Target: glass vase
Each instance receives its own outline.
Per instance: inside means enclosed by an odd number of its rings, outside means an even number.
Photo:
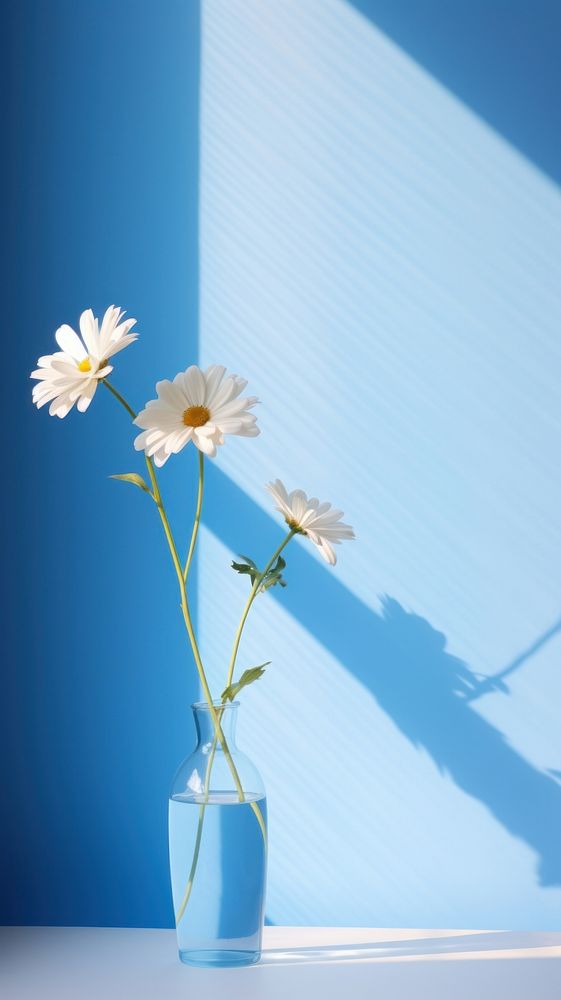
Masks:
[[[267,816],[265,790],[260,774],[249,758],[237,748],[234,740],[239,702],[214,703],[224,740],[217,739],[211,710],[205,701],[192,705],[197,737],[196,748],[180,765],[173,782],[169,804],[169,852],[171,881],[180,961],[188,964],[202,966],[232,966],[253,964],[260,960],[265,898],[267,851]]]

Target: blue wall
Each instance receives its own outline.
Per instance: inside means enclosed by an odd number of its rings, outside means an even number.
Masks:
[[[27,0],[10,11],[3,64],[13,95],[6,126],[14,137],[7,163],[10,296],[6,329],[11,373],[4,402],[15,435],[5,454],[8,596],[3,608],[6,657],[2,726],[3,791],[1,921],[19,923],[166,925],[171,923],[166,854],[166,796],[171,774],[193,738],[188,706],[196,693],[159,526],[146,499],[106,476],[139,467],[126,421],[100,390],[89,412],[58,421],[31,409],[29,371],[61,322],[75,323],[82,308],[118,302],[139,319],[140,340],[116,361],[115,382],[137,406],[151,396],[155,378],[172,375],[198,354],[245,374],[260,397],[261,438],[229,442],[210,471],[197,594],[204,651],[217,691],[245,585],[226,568],[233,551],[265,556],[281,534],[262,485],[276,475],[343,506],[359,537],[329,570],[303,540],[289,554],[289,588],[260,602],[242,649],[241,666],[274,659],[266,677],[246,693],[239,739],[261,765],[270,796],[271,842],[268,914],[275,923],[528,927],[559,927],[561,814],[559,534],[559,243],[561,152],[556,124],[561,71],[555,45],[561,18],[557,4],[493,3],[212,0],[189,2]],[[161,475],[178,523],[193,512],[193,456],[187,452]]]
[[[560,80],[559,55],[559,30],[560,12],[557,0],[541,0],[532,4],[525,0],[419,0],[413,3],[390,0],[352,0],[353,6],[367,19],[502,136],[557,181],[561,181],[558,99]]]
[[[6,446],[10,476],[2,495],[9,526],[10,568],[6,627],[10,636],[3,701],[6,776],[3,780],[2,869],[8,885],[3,887],[0,919],[16,923],[167,925],[172,919],[167,870],[167,791],[174,769],[193,739],[189,705],[196,692],[177,607],[176,587],[156,516],[142,495],[108,479],[108,474],[139,468],[127,420],[105,391],[100,389],[89,412],[59,421],[31,408],[29,373],[37,357],[54,349],[53,332],[62,321],[75,325],[82,309],[91,305],[98,315],[113,301],[138,318],[139,341],[118,358],[113,381],[138,407],[153,394],[155,378],[173,374],[196,357],[199,24],[197,3],[126,0],[28,2],[12,4],[6,41],[11,61],[13,188],[11,312],[4,331],[10,358],[8,417],[18,437]],[[189,520],[191,464],[187,461],[167,470],[161,481],[177,498],[175,514]]]
[[[219,685],[232,629],[243,598],[243,584],[222,578],[232,551],[264,559],[282,534],[263,487],[274,476],[342,507],[357,533],[356,543],[342,546],[338,565],[330,570],[301,538],[288,553],[288,588],[260,603],[241,651],[241,667],[273,659],[264,679],[246,693],[240,727],[246,745],[261,763],[270,797],[271,842],[268,911],[273,922],[386,926],[553,927],[561,925],[560,557],[559,388],[561,381],[561,207],[558,115],[559,67],[554,64],[550,38],[552,7],[511,4],[350,4],[344,0],[311,0],[264,4],[257,0],[212,0],[202,6],[200,350],[204,362],[220,357],[243,372],[262,399],[260,439],[224,450],[210,483],[220,496],[207,506],[199,596],[206,657]]]

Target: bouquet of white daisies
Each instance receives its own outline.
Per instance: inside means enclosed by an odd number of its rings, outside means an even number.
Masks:
[[[37,368],[30,375],[36,381],[32,396],[38,408],[49,404],[49,413],[64,419],[75,405],[82,414],[88,409],[100,384],[105,386],[140,431],[134,440],[134,449],[144,452],[148,482],[136,471],[111,477],[129,482],[148,494],[157,508],[177,578],[183,621],[202,689],[211,714],[214,734],[213,750],[220,744],[242,802],[244,792],[221,725],[221,706],[234,699],[242,689],[261,677],[268,663],[247,669],[234,681],[238,651],[245,623],[256,596],[277,585],[285,586],[283,552],[296,534],[308,536],[331,566],[337,561],[333,545],[355,536],[352,527],[342,522],[343,513],[298,489],[288,492],[279,478],[266,485],[288,528],[276,549],[262,569],[248,557],[231,564],[236,571],[249,577],[250,589],[234,638],[223,691],[219,700],[213,698],[202,661],[189,603],[188,580],[196,545],[203,499],[205,457],[214,458],[228,435],[256,437],[260,432],[254,412],[258,397],[242,395],[248,382],[217,364],[203,370],[193,364],[172,379],[156,382],[156,396],[137,413],[110,380],[115,356],[137,339],[134,319],[125,319],[122,309],[110,305],[100,324],[90,308],[82,313],[79,320],[80,336],[67,324],[56,329],[55,338],[60,351],[39,358]],[[191,443],[199,450],[199,473],[196,509],[186,560],[182,562],[160,489],[156,470]],[[251,804],[266,840],[266,831],[259,807]],[[207,789],[211,771],[208,767],[205,782]]]

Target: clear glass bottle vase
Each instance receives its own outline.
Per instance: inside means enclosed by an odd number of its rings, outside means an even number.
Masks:
[[[267,815],[264,785],[257,769],[235,744],[235,728],[239,703],[214,702],[226,747],[217,739],[211,711],[206,701],[192,705],[197,735],[197,746],[180,766],[173,781],[169,804],[169,849],[171,881],[180,961],[188,964],[210,966],[252,965],[260,959],[265,899],[267,848]]]

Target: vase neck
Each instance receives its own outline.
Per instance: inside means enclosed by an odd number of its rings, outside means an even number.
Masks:
[[[215,729],[212,712],[206,702],[192,704],[193,713],[196,729],[198,747],[202,747],[213,742],[215,735]],[[224,704],[216,700],[213,704],[220,721],[222,731],[231,751],[235,749],[235,734],[239,702],[228,702]],[[218,752],[220,748],[220,742],[217,747]]]

